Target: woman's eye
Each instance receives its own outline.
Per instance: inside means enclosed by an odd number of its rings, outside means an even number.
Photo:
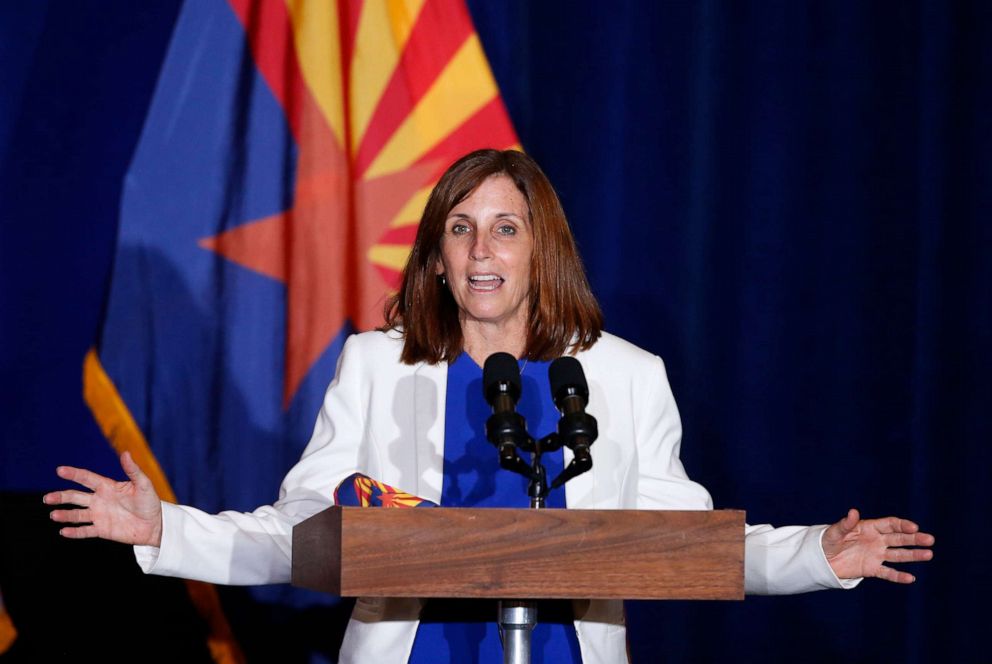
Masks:
[[[467,224],[459,223],[455,223],[451,228],[451,233],[455,235],[459,235],[464,234],[470,231],[470,230]]]
[[[517,230],[515,226],[509,224],[505,224],[497,227],[497,232],[502,235],[512,236],[516,234]]]

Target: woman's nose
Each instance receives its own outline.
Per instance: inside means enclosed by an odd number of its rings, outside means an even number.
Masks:
[[[474,239],[470,248],[470,258],[474,260],[483,260],[491,257],[491,253],[490,240],[486,233],[475,233]]]

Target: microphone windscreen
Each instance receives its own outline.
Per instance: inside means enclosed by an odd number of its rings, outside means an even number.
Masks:
[[[511,354],[503,352],[491,354],[484,363],[483,372],[483,389],[486,400],[491,403],[496,394],[495,390],[500,383],[509,383],[512,392],[516,395],[514,400],[519,397],[521,389],[520,369],[516,359]]]
[[[564,396],[564,392],[570,388],[585,398],[588,398],[588,388],[583,369],[579,361],[572,356],[564,356],[553,361],[549,367],[549,380],[552,394],[555,401]]]

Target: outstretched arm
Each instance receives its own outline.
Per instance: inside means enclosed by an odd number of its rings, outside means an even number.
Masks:
[[[88,470],[67,466],[59,466],[56,472],[61,478],[80,484],[90,491],[70,490],[50,492],[43,497],[44,503],[50,505],[76,505],[83,509],[56,509],[51,512],[52,521],[76,525],[61,528],[60,533],[63,537],[79,539],[96,537],[129,544],[159,546],[161,541],[162,523],[161,502],[149,479],[141,470],[127,451],[120,456],[121,465],[130,480],[118,482]]]
[[[824,532],[821,542],[825,556],[838,578],[875,577],[898,583],[912,583],[916,578],[911,574],[888,567],[885,563],[917,562],[930,560],[934,555],[930,548],[936,539],[931,534],[920,532],[918,525],[911,521],[895,517],[862,520],[857,509],[851,509],[845,517],[831,526]]]

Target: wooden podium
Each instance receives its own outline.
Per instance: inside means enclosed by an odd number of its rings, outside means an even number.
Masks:
[[[344,596],[367,597],[429,597],[520,599],[698,599],[743,600],[744,512],[735,510],[703,511],[588,510],[571,509],[381,508],[332,507],[295,526],[293,533],[292,585]]]

